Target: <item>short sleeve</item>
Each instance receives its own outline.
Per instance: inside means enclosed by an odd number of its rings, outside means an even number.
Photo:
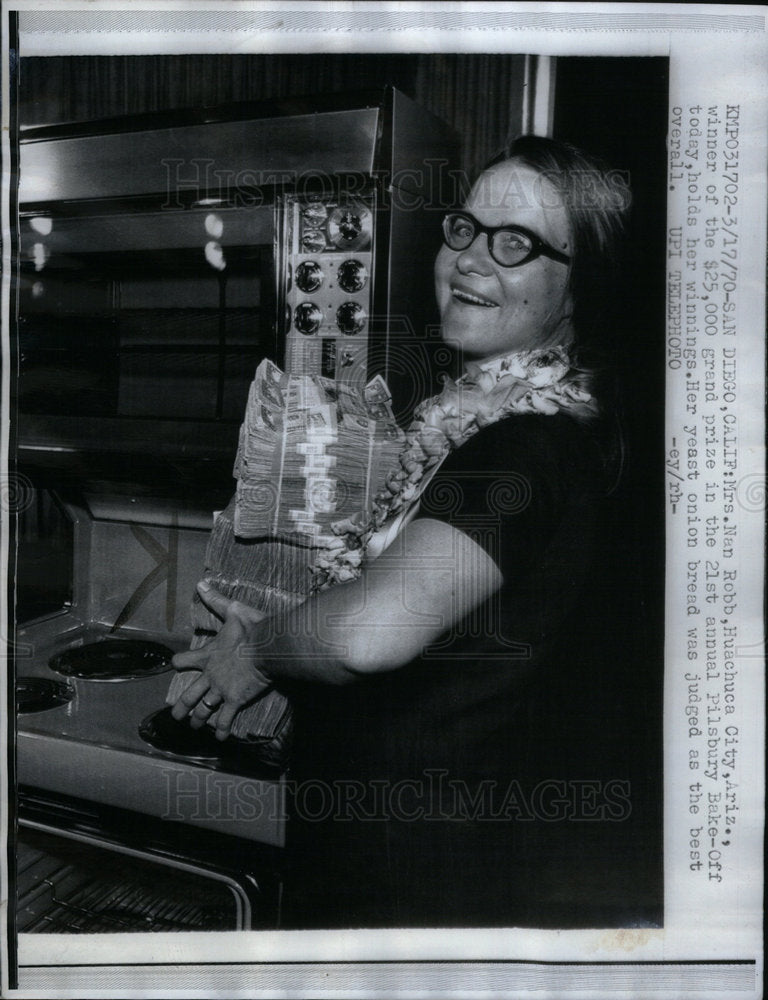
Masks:
[[[469,535],[490,554],[505,576],[520,573],[542,558],[568,522],[577,522],[570,530],[581,531],[594,497],[604,488],[599,456],[591,433],[570,417],[560,414],[511,416],[484,429],[448,456],[422,495],[420,516],[444,521]]]

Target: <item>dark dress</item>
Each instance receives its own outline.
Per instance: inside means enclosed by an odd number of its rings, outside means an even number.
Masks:
[[[636,666],[626,661],[627,618],[611,540],[617,526],[609,495],[617,468],[606,456],[609,436],[600,425],[584,425],[561,413],[555,416],[513,416],[486,428],[448,457],[422,498],[420,516],[444,519],[485,547],[504,574],[503,588],[405,669],[362,679],[344,688],[297,684],[291,693],[296,709],[296,742],[291,776],[294,792],[288,827],[289,866],[285,889],[284,927],[474,926],[610,926],[655,923],[659,915],[653,864],[643,845],[649,813],[632,767],[638,751],[627,682]]]

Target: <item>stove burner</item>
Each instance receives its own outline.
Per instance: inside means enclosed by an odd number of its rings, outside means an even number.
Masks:
[[[208,727],[196,730],[186,720],[178,721],[172,717],[170,706],[152,714],[143,720],[139,727],[139,735],[149,744],[159,750],[189,759],[201,761],[220,761],[223,752],[222,745]]]
[[[52,657],[49,662],[51,669],[65,676],[93,680],[124,680],[140,678],[170,670],[170,660],[173,654],[170,649],[161,644],[142,640],[109,639],[71,648]]]
[[[230,736],[226,741],[218,741],[209,726],[194,730],[187,720],[178,721],[173,718],[170,707],[166,707],[144,718],[137,731],[143,740],[156,749],[173,756],[206,764],[212,768],[225,770],[242,775],[266,776],[277,772],[276,765],[260,749],[258,742],[250,743]]]
[[[15,687],[17,709],[20,714],[26,714],[44,711],[67,704],[74,696],[74,689],[68,684],[44,678],[28,677],[21,677],[16,680]]]

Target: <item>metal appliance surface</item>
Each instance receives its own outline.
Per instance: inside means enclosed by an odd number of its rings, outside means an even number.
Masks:
[[[15,679],[27,688],[36,680],[68,691],[54,706],[20,713],[17,720],[16,759],[19,786],[63,795],[104,806],[131,810],[169,825],[184,824],[278,847],[284,842],[284,777],[272,766],[258,760],[258,752],[243,746],[224,748],[219,756],[161,749],[145,741],[139,730],[148,718],[163,710],[172,672],[160,651],[188,649],[191,635],[189,604],[203,561],[210,517],[176,508],[170,517],[165,503],[116,495],[87,495],[79,501],[59,504],[60,516],[73,535],[73,557],[68,584],[71,600],[59,611],[17,628],[15,647]],[[68,651],[90,651],[86,670],[74,669]],[[139,664],[114,651],[131,650],[138,639]]]
[[[441,215],[455,199],[457,136],[444,124],[392,87],[376,92],[150,115],[25,130],[21,135],[19,174],[19,455],[32,463],[66,452],[123,454],[224,463],[233,455],[251,376],[263,356],[303,374],[317,374],[361,385],[377,373],[388,379],[402,417],[427,393],[435,321],[432,271]],[[308,227],[313,208],[324,216]]]
[[[20,715],[17,730],[17,773],[19,785],[131,810],[173,823],[180,822],[278,846],[283,843],[284,825],[283,803],[284,785],[281,775],[244,747],[222,752],[219,756],[182,754],[151,745],[139,734],[143,721],[164,708],[170,673],[163,672],[140,678],[86,679],[71,676],[67,681],[74,693],[69,702]],[[18,644],[31,653],[17,668],[20,681],[34,678],[60,683],[63,676],[51,668],[48,661],[65,650],[92,642],[95,649],[113,636],[108,627],[71,623],[53,638],[45,635],[50,623],[18,630]],[[184,640],[172,642],[176,650],[187,647]],[[131,638],[136,634],[126,629],[120,637]]]
[[[44,587],[47,612],[15,630],[16,679],[21,684],[14,755],[26,827],[115,850],[174,857],[166,843],[184,841],[187,860],[212,872],[227,854],[250,873],[264,852],[284,845],[286,776],[248,747],[234,746],[216,753],[211,740],[169,748],[164,701],[171,674],[159,668],[108,680],[97,662],[89,677],[55,670],[56,658],[74,647],[103,647],[106,662],[115,640],[158,643],[173,651],[189,648],[189,603],[203,566],[214,500],[234,489],[230,476],[249,383],[260,359],[270,357],[290,370],[360,383],[380,372],[397,392],[396,412],[404,413],[430,391],[415,373],[429,371],[431,274],[444,195],[437,175],[454,161],[457,137],[443,124],[390,87],[384,93],[292,102],[272,108],[239,108],[27,130],[20,145],[18,466],[38,493],[61,498],[70,528],[56,551],[67,576],[60,606],[49,612],[56,586]],[[52,554],[34,525],[18,556],[44,578]],[[54,700],[40,702],[40,684]]]
[[[112,134],[70,136],[63,140],[51,140],[46,130],[32,130],[25,135],[25,166],[20,193],[22,202],[43,203],[51,201],[164,194],[171,203],[179,190],[203,193],[215,186],[246,185],[259,186],[307,168],[307,155],[311,151],[312,169],[328,174],[343,172],[371,173],[381,109],[375,106],[348,110],[279,117],[244,117],[240,120],[127,131],[124,122],[120,131]],[[121,173],[128,158],[138,167],[127,177]]]

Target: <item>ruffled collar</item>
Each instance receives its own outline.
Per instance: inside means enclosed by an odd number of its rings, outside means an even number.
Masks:
[[[402,523],[447,455],[462,445],[484,427],[513,414],[553,415],[565,411],[581,419],[596,416],[597,407],[591,393],[576,383],[567,349],[558,347],[506,354],[482,363],[469,363],[465,374],[455,381],[447,379],[441,393],[419,404],[407,430],[397,465],[386,478],[386,487],[376,495],[372,509],[355,518],[348,518],[331,525],[336,537],[333,544],[321,551],[314,567],[317,590],[353,578],[360,573],[367,545],[373,534],[396,522]]]

